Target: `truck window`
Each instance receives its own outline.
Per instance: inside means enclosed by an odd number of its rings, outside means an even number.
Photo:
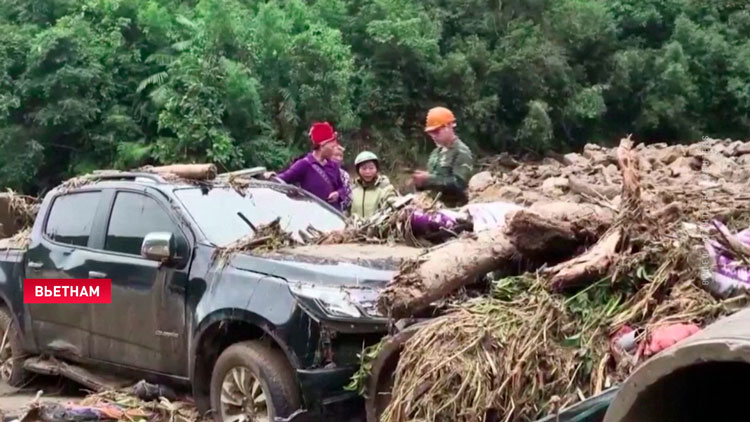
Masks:
[[[207,193],[198,188],[182,188],[175,191],[177,196],[211,242],[222,247],[241,237],[250,234],[252,230],[240,215],[246,218],[257,227],[269,223],[279,217],[281,226],[297,240],[302,241],[298,232],[311,226],[323,232],[343,229],[346,225],[345,220],[337,214],[320,204],[309,194],[295,188],[278,186],[254,187],[247,190],[246,196],[242,196],[232,188],[225,186],[210,189]]]
[[[95,215],[101,194],[97,192],[84,192],[68,194],[58,197],[54,200],[45,228],[45,233],[49,239],[61,243],[80,246],[87,246]]]
[[[141,246],[144,238],[148,233],[156,231],[165,231],[173,233],[178,237],[178,232],[169,216],[154,199],[144,195],[128,192],[117,192],[107,231],[105,250],[135,255],[140,255]]]

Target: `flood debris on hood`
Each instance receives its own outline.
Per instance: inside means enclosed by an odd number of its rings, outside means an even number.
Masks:
[[[226,246],[216,248],[213,257],[214,261],[224,263],[233,255],[237,253],[248,252],[252,252],[257,254],[270,252],[280,249],[298,245],[301,243],[294,239],[292,235],[281,227],[281,219],[277,218],[267,224],[258,226],[252,234],[244,236]]]

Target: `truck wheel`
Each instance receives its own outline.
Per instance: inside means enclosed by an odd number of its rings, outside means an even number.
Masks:
[[[23,368],[24,353],[22,347],[20,335],[7,308],[0,308],[0,380],[14,387],[19,387],[24,385],[30,378],[31,374]]]
[[[210,387],[210,398],[216,422],[273,422],[276,417],[287,417],[300,407],[300,396],[297,384],[291,368],[282,353],[267,346],[258,341],[246,341],[229,346],[218,358],[213,370]]]

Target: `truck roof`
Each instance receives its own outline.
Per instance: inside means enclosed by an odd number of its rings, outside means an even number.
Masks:
[[[153,171],[135,171],[101,170],[70,179],[53,189],[50,193],[54,195],[68,193],[87,186],[92,186],[103,182],[114,183],[122,182],[127,183],[134,183],[159,189],[166,193],[176,187],[214,188],[229,187],[239,191],[255,188],[268,188],[287,191],[294,190],[338,214],[342,213],[326,202],[297,186],[281,182],[265,180],[259,177],[267,170],[263,167],[255,167],[232,172],[222,173],[209,178],[200,179],[183,177],[170,173],[165,173]]]
[[[135,171],[101,170],[67,180],[54,190],[67,192],[86,186],[97,184],[103,182],[131,182],[149,186],[168,188],[183,186],[188,187],[202,186],[217,187],[228,186],[235,187],[239,185],[243,187],[279,185],[283,185],[279,183],[256,178],[265,172],[265,167],[258,167],[227,173],[218,174],[214,177],[202,179],[182,177],[174,174],[145,171]]]

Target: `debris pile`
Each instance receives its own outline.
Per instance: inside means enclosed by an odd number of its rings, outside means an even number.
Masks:
[[[634,148],[640,171],[645,209],[663,214],[682,213],[690,219],[704,219],[728,211],[720,206],[727,205],[733,210],[747,210],[745,203],[749,196],[744,192],[750,172],[750,142],[707,139],[691,145],[640,144]],[[589,143],[581,154],[572,153],[556,158],[546,158],[539,163],[523,164],[509,159],[489,159],[483,164],[487,170],[476,175],[470,195],[472,202],[508,201],[526,205],[552,200],[579,203],[594,203],[612,209],[619,207],[622,179],[617,160],[617,148],[608,149]],[[718,202],[706,204],[706,200]]]
[[[37,199],[29,196],[19,194],[9,189],[6,192],[0,193],[0,239],[10,237],[15,235],[19,232],[29,228],[33,225],[39,206]]]
[[[416,213],[429,213],[439,209],[442,205],[436,200],[430,200],[426,194],[407,195],[389,207],[384,209],[367,219],[352,217],[348,223],[348,227],[344,230],[325,233],[310,231],[314,236],[305,238],[308,243],[319,244],[367,243],[372,244],[403,244],[414,247],[427,247],[434,244],[430,240],[422,236],[416,236],[412,226]]]
[[[582,155],[572,154],[527,165],[505,157],[490,162],[490,172],[477,175],[471,184],[473,202],[513,201],[525,208],[508,214],[504,225],[484,232],[467,235],[430,250],[417,261],[406,262],[392,282],[381,292],[379,307],[396,318],[414,316],[436,301],[448,297],[486,273],[492,274],[491,292],[470,300],[453,295],[439,317],[419,330],[404,345],[396,370],[391,399],[381,419],[386,422],[507,420],[530,421],[570,405],[620,382],[655,349],[663,332],[672,326],[703,326],[750,303],[750,298],[741,290],[719,297],[708,292],[705,270],[712,263],[706,252],[706,241],[714,240],[743,264],[748,248],[732,232],[750,225],[750,214],[742,193],[746,190],[750,167],[750,143],[709,140],[688,146],[637,145],[627,138],[612,150],[587,145]],[[632,333],[631,349],[617,341],[626,331]]]
[[[9,415],[8,420],[15,420],[21,422],[103,422],[114,421],[149,422],[208,422],[209,416],[202,417],[191,399],[179,395],[168,387],[148,383],[142,380],[130,387],[96,392],[74,402],[63,403],[41,400],[41,390],[37,395],[25,408],[25,412],[15,418]]]
[[[288,247],[292,247],[299,244],[288,231],[284,230],[281,226],[281,218],[279,217],[267,224],[256,227],[253,227],[254,232],[246,236],[240,238],[228,245],[221,247],[216,247],[213,257],[214,262],[218,262],[222,265],[227,262],[228,258],[237,253],[251,251],[254,253],[260,253],[269,252]]]
[[[126,391],[107,391],[90,395],[83,400],[79,405],[103,409],[112,409],[116,413],[112,415],[114,420],[137,420],[183,422],[196,422],[202,419],[194,404],[186,401],[171,401],[164,396],[154,400],[145,401]]]

